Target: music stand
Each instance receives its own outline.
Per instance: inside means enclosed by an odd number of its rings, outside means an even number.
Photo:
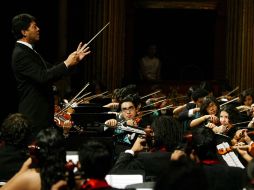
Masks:
[[[76,114],[77,113],[98,113],[107,112],[111,111],[110,108],[104,107],[98,104],[92,103],[88,103],[90,104],[80,104],[76,107],[73,107],[73,108]]]

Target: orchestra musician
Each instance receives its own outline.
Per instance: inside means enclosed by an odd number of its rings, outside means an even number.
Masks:
[[[205,97],[202,104],[200,108],[200,112],[201,116],[191,121],[190,126],[191,128],[194,127],[202,125],[202,124],[206,126],[207,127],[212,128],[216,126],[219,122],[218,114],[219,114],[220,107],[218,102],[215,97],[211,96],[206,96],[208,97]]]
[[[226,135],[230,137],[231,139],[234,136],[236,131],[237,131],[237,127],[234,126],[235,123],[239,123],[241,120],[240,114],[239,112],[234,105],[230,104],[227,104],[223,106],[220,111],[220,126],[217,126],[213,127],[213,131],[216,133]]]
[[[193,155],[192,155],[195,159],[203,168],[208,181],[208,185],[209,189],[224,190],[231,190],[233,189],[238,190],[243,188],[247,181],[246,171],[242,168],[238,167],[232,167],[222,163],[217,154],[216,141],[216,137],[212,129],[205,127],[200,128],[194,128],[192,132],[192,139]]]
[[[156,117],[151,124],[151,132],[148,137],[138,137],[132,147],[127,150],[122,151],[118,159],[112,169],[110,173],[121,173],[127,170],[141,170],[145,172],[146,180],[152,179],[156,179],[161,173],[165,168],[170,159],[171,154],[182,140],[182,131],[179,122],[174,117],[166,115],[161,115]],[[151,139],[152,143],[148,143]],[[147,151],[147,145],[149,146]]]
[[[129,149],[134,142],[137,136],[135,133],[133,133],[127,132],[117,128],[118,125],[125,125],[134,127],[145,128],[146,124],[143,119],[139,118],[138,116],[140,105],[140,97],[136,94],[129,94],[121,99],[119,103],[120,111],[120,113],[116,119],[110,119],[105,121],[105,125],[114,130],[114,134],[116,145],[116,155],[117,155],[121,152],[126,149]]]
[[[126,86],[123,86],[125,87],[115,89],[112,94],[111,98],[111,102],[103,106],[104,107],[110,108],[112,110],[110,111],[115,111],[119,110],[119,103],[121,100],[123,98],[129,94],[135,94],[137,93],[138,95],[137,86],[134,84],[130,84]]]
[[[251,118],[251,120],[248,124],[248,128],[254,128],[254,104],[252,104],[249,111],[249,114]]]
[[[241,92],[239,96],[239,106],[237,106],[237,109],[240,111],[241,115],[243,121],[248,121],[252,119],[252,116],[250,110],[251,110],[251,106],[254,102],[254,90],[251,88],[247,89],[246,89]]]
[[[184,130],[189,130],[190,128],[190,124],[192,120],[200,117],[200,108],[202,104],[204,99],[208,94],[209,93],[205,90],[201,88],[199,88],[192,92],[191,97],[193,101],[194,102],[187,103],[186,107],[179,113],[179,118],[178,116],[179,121],[183,123]]]

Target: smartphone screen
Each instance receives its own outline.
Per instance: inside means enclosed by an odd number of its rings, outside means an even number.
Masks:
[[[66,162],[70,161],[70,160],[75,164],[77,164],[79,160],[79,158],[78,151],[66,151]],[[75,166],[74,172],[78,171],[77,170],[77,169]]]

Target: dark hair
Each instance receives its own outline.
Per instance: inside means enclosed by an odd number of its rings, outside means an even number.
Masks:
[[[202,81],[200,84],[200,88],[207,90],[209,93],[213,92],[213,87],[211,83],[207,81]]]
[[[35,17],[31,15],[26,13],[22,13],[22,14],[17,15],[13,17],[12,22],[12,32],[14,36],[15,39],[17,40],[22,38],[23,36],[22,32],[20,31],[25,30],[27,30],[29,27],[32,21],[36,21],[36,18]]]
[[[218,109],[216,114],[217,116],[220,110],[220,106],[218,101],[217,100],[214,96],[208,96],[204,98],[202,105],[201,104],[200,111],[201,115],[206,115],[208,114],[207,109],[210,103],[214,103]]]
[[[24,147],[28,145],[30,143],[31,129],[31,123],[29,119],[24,115],[20,113],[13,113],[15,114],[11,114],[4,120],[0,129],[0,139],[4,141],[6,145],[7,144],[12,145],[20,147]]]
[[[196,101],[200,98],[202,98],[208,95],[208,91],[204,89],[200,88],[196,89],[195,91],[193,91],[191,96],[194,101]]]
[[[91,140],[89,141],[88,141],[82,145],[80,150],[79,151],[79,158],[81,166],[81,170],[83,173],[83,177],[88,178],[100,179],[104,179],[106,175],[107,175],[111,168],[113,163],[113,159],[112,154],[109,147],[96,140]]]
[[[39,169],[40,167],[40,173],[42,185],[42,190],[48,190],[55,183],[61,179],[64,179],[65,172],[66,156],[66,152],[64,146],[64,139],[62,135],[57,129],[53,128],[48,128],[40,131],[36,137],[35,145],[37,146],[36,151],[37,151],[35,156],[36,160],[36,164]]]
[[[225,104],[227,105],[222,106],[220,110],[220,112],[224,111],[228,113],[228,117],[229,121],[230,124],[239,123],[237,122],[241,121],[241,116],[239,111],[234,105],[230,104]]]
[[[126,86],[119,89],[118,93],[119,97],[119,101],[120,101],[127,96],[131,94],[138,94],[137,87],[135,84],[130,84]]]
[[[155,118],[151,125],[152,130],[153,128],[154,134],[154,143],[153,145],[155,149],[166,148],[168,152],[169,151],[173,151],[178,145],[181,142],[182,138],[182,132],[180,124],[176,119],[171,116],[163,115]]]
[[[198,85],[193,85],[189,87],[186,94],[187,94],[188,98],[191,98],[192,97],[192,93],[197,89],[198,89]]]
[[[213,159],[219,159],[217,158],[216,147],[216,143],[215,134],[212,130],[212,129],[205,127],[197,127],[192,130],[192,146],[200,160]]]
[[[247,89],[241,92],[239,96],[239,100],[240,98],[239,103],[242,105],[244,105],[245,98],[248,96],[251,96],[253,101],[254,101],[254,90],[252,88],[248,88],[250,89]]]
[[[122,98],[119,103],[119,109],[121,109],[121,107],[122,103],[127,102],[132,102],[135,107],[135,108],[139,108],[137,107],[140,106],[141,100],[140,102],[140,98],[138,94],[128,94],[128,95]]]
[[[227,132],[227,136],[231,137],[232,138],[234,137],[236,130],[237,132],[238,127],[239,127],[243,126],[244,128],[244,124],[240,125],[237,125],[237,128],[235,125],[232,125],[240,122],[242,122],[242,119],[241,114],[237,108],[232,104],[227,104],[223,106],[222,105],[220,112],[220,114],[223,110],[224,111],[229,114],[228,115],[229,124],[231,124],[232,126]]]

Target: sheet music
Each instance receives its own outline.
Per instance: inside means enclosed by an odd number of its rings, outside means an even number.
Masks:
[[[128,185],[139,183],[143,183],[143,176],[139,174],[133,174],[129,175],[107,175],[106,178],[105,178],[108,183],[109,184],[113,187],[118,188],[124,188]]]
[[[222,156],[224,160],[225,160],[229,167],[230,166],[244,168],[245,168],[242,163],[241,163],[239,159],[233,151],[230,151],[230,152],[223,155]],[[223,143],[217,145],[217,149],[219,150],[220,149],[225,149],[230,147],[228,143],[227,142],[223,142]]]

